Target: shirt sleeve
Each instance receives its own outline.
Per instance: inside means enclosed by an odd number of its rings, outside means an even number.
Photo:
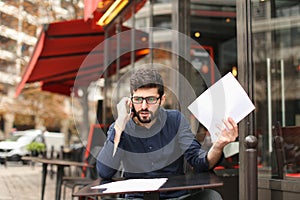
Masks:
[[[111,179],[115,174],[118,170],[120,166],[120,160],[121,156],[119,152],[117,151],[115,155],[113,157],[114,139],[115,133],[114,124],[112,124],[109,129],[107,133],[107,139],[102,149],[98,155],[97,159],[97,163],[96,165],[99,176],[104,179]]]
[[[195,136],[192,132],[190,126],[187,121],[184,117],[185,116],[181,115],[180,123],[178,131],[178,138],[181,149],[183,151],[184,155],[184,156],[187,161],[193,168],[196,172],[201,172],[210,170],[209,169],[209,167],[207,159],[207,151],[201,149],[201,144],[196,140]]]

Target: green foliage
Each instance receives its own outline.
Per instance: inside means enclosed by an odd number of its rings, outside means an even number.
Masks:
[[[30,151],[32,152],[36,151],[35,152],[41,153],[46,151],[46,145],[44,143],[38,142],[30,142],[32,143],[28,144],[26,148]]]

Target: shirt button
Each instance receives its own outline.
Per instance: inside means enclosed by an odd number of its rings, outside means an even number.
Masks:
[[[149,146],[149,150],[152,150],[152,146]]]

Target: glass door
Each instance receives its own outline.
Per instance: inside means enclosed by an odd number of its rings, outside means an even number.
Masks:
[[[300,22],[300,1],[278,0],[262,1],[253,0],[251,5],[252,13],[252,46],[254,82],[254,99],[256,107],[255,118],[255,129],[258,139],[258,161],[262,170],[259,170],[259,176],[273,176],[276,171],[277,167],[275,163],[272,130],[278,121],[283,126],[300,126],[300,78]],[[286,169],[296,172],[300,169],[299,166],[294,166],[290,169]],[[290,148],[300,148],[295,146]],[[294,159],[297,159],[296,153]]]

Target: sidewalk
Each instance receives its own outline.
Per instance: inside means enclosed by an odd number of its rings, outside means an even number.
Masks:
[[[0,200],[41,200],[41,181],[42,167],[40,164],[36,163],[34,167],[29,165],[23,165],[20,163],[8,162],[7,167],[0,165]],[[56,178],[55,173],[52,180],[50,177],[49,172],[48,172],[45,191],[44,200],[55,200],[55,184]],[[67,188],[66,196],[66,200],[71,200],[71,190]],[[63,189],[61,199],[63,200]]]

